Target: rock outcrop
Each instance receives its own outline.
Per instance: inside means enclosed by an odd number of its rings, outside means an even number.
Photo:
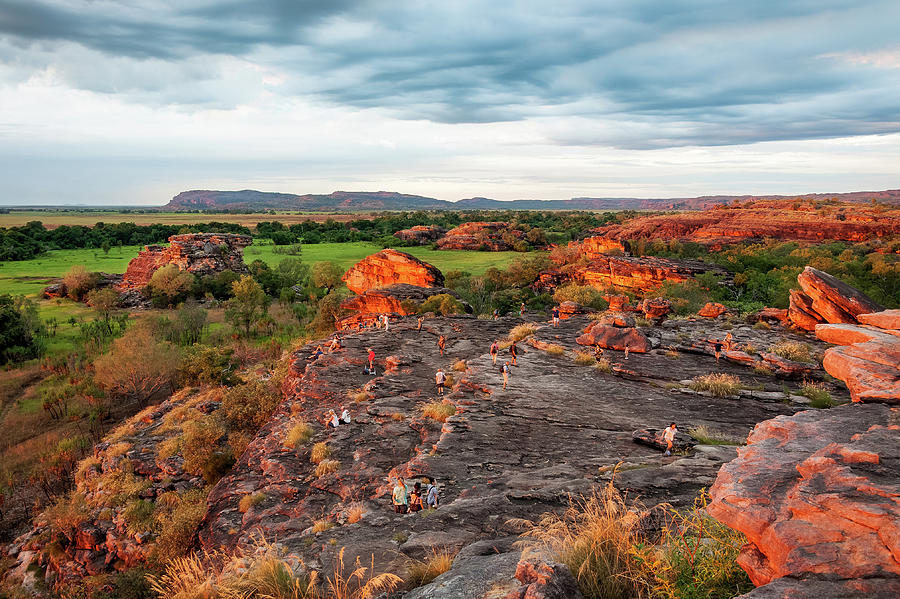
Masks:
[[[604,291],[613,288],[640,294],[656,291],[664,282],[683,283],[692,279],[698,274],[713,271],[726,275],[725,271],[719,267],[696,261],[673,260],[653,257],[635,257],[600,255],[586,265],[576,269],[572,276],[578,282]]]
[[[342,278],[348,288],[355,293],[361,294],[373,289],[400,284],[406,284],[421,287],[439,287],[443,285],[444,279],[442,273],[435,267],[407,253],[392,249],[385,249],[360,261],[348,270]]]
[[[598,345],[602,348],[623,351],[627,348],[630,352],[645,353],[651,350],[651,344],[647,337],[636,328],[626,326],[622,327],[598,321],[592,323],[585,328],[583,334],[577,337],[576,341],[579,345],[590,346]]]
[[[466,222],[447,232],[445,236],[438,240],[437,245],[439,249],[448,250],[474,250],[505,251],[512,250],[515,242],[522,239],[524,235],[522,231],[511,228],[507,222]]]
[[[586,238],[579,242],[570,242],[570,246],[577,248],[580,254],[592,260],[611,254],[618,255],[622,255],[625,251],[625,246],[617,240],[598,236]]]
[[[815,330],[816,325],[822,323],[842,323],[857,324],[857,315],[882,311],[884,307],[876,303],[861,292],[832,276],[809,266],[797,277],[802,291],[791,290],[788,317],[791,323],[796,327],[811,331]]]
[[[435,225],[418,225],[407,229],[400,230],[394,233],[394,236],[400,239],[420,245],[427,244],[436,241],[446,233],[446,229]]]
[[[839,589],[855,580],[883,580],[872,587],[870,597],[894,597],[900,575],[900,447],[896,411],[882,404],[840,406],[826,411],[812,410],[759,423],[749,435],[746,446],[738,449],[738,458],[723,466],[711,490],[710,514],[723,523],[746,534],[749,542],[742,550],[737,561],[759,587],[789,576],[789,584],[830,589],[817,595],[823,597],[845,596]],[[751,597],[770,597],[761,589]]]
[[[372,324],[379,315],[402,316],[415,314],[419,305],[432,296],[446,294],[458,299],[456,292],[445,287],[423,287],[406,284],[398,284],[376,288],[344,300],[341,304],[341,308],[352,313],[337,321],[336,325],[339,330],[355,329]]]
[[[741,205],[723,206],[699,212],[640,217],[621,224],[607,226],[595,230],[599,236],[620,242],[639,239],[692,241],[714,246],[754,239],[769,239],[807,241],[839,240],[854,242],[863,242],[900,235],[900,209],[841,204],[828,205],[817,208],[810,204],[780,201],[760,201]]]
[[[837,324],[819,324],[814,328],[818,339],[840,346],[826,350],[822,365],[828,373],[846,384],[854,402],[868,402],[873,401],[900,404],[900,329],[890,327],[896,324],[897,310],[857,315],[860,321],[880,324],[885,326]]]
[[[728,308],[721,303],[709,302],[698,311],[698,316],[705,318],[717,318],[727,313],[728,313]]]
[[[156,270],[168,264],[174,264],[181,270],[200,276],[217,273],[226,270],[242,273],[248,272],[243,260],[243,248],[252,244],[252,239],[249,235],[206,233],[176,235],[169,237],[170,246],[148,245],[129,264],[121,282],[118,287],[119,291],[136,290],[145,287]]]

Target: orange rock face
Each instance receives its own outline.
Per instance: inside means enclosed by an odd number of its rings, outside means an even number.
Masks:
[[[823,360],[823,366],[829,374],[843,381],[850,391],[853,401],[858,402],[878,401],[900,405],[900,331],[867,326],[840,324],[821,324],[816,326],[816,336],[821,340],[841,346],[826,351]],[[864,315],[869,322],[892,323],[893,314],[886,314],[882,317],[877,313]]]
[[[385,249],[362,260],[348,270],[343,276],[343,280],[351,291],[360,294],[376,288],[399,284],[405,284],[423,287],[431,287],[442,286],[444,281],[442,273],[435,267],[409,254],[392,249]]]
[[[867,206],[856,204],[839,204],[814,208],[808,204],[802,204],[796,209],[797,203],[781,201],[759,201],[748,205],[716,207],[707,211],[637,218],[620,225],[612,225],[595,230],[600,236],[623,242],[636,239],[694,241],[713,246],[750,239],[767,239],[810,241],[837,240],[860,242],[900,235],[900,209]]]
[[[155,245],[146,246],[129,264],[118,289],[122,291],[142,288],[146,286],[155,271],[159,268],[168,264],[174,264],[181,270],[200,276],[230,270],[237,272],[247,272],[246,266],[243,261],[243,248],[252,244],[252,237],[245,235],[203,233],[176,235],[169,237],[170,246],[166,247]]]
[[[509,224],[505,222],[470,222],[462,224],[446,233],[437,243],[439,249],[458,250],[474,250],[505,251],[513,249],[512,244],[523,237],[522,231],[510,228]]]
[[[699,316],[712,319],[726,314],[729,309],[720,303],[709,302],[698,311]]]
[[[625,249],[624,245],[617,240],[598,236],[586,238],[580,242],[570,242],[569,246],[576,245],[581,254],[592,260],[610,254],[617,254],[621,255]]]
[[[594,322],[586,328],[583,334],[576,339],[577,344],[589,346],[599,345],[604,348],[623,351],[627,346],[630,352],[643,353],[650,351],[651,345],[648,339],[638,329],[629,327],[624,328],[598,322]]]
[[[857,315],[881,311],[885,309],[861,292],[826,273],[808,266],[798,276],[798,282],[805,294],[812,299],[812,310],[816,313],[825,321],[831,323],[857,323]]]
[[[756,585],[764,585],[783,577],[825,579],[836,582],[866,578],[883,578],[896,581],[900,573],[900,464],[899,427],[893,423],[889,406],[888,405],[844,406],[825,411],[808,410],[789,417],[781,416],[758,424],[750,434],[747,446],[738,449],[738,458],[724,465],[710,491],[712,499],[707,511],[719,521],[746,534],[749,542],[741,551],[738,561]]]
[[[665,282],[682,283],[691,279],[696,275],[717,268],[698,262],[680,261],[651,257],[631,257],[602,255],[586,265],[577,269],[573,275],[576,281],[603,290],[614,288],[621,289],[636,293],[644,293],[656,290]]]
[[[349,316],[341,319],[336,323],[339,330],[354,329],[372,324],[377,316],[384,315],[406,316],[416,313],[416,307],[430,297],[441,294],[448,294],[456,297],[456,293],[449,289],[441,287],[421,287],[405,284],[399,284],[377,288],[347,299],[341,303],[341,308],[350,312]]]
[[[892,330],[896,331],[900,330],[900,310],[894,309],[871,313],[858,314],[857,319],[861,324],[868,325],[882,329]]]

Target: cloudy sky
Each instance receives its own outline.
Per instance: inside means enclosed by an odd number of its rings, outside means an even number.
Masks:
[[[300,193],[326,193],[336,190],[389,190],[454,200],[466,197],[558,199],[573,197],[666,197],[726,193],[798,193],[900,188],[900,2],[852,0],[661,0],[449,1],[249,0],[0,0],[0,204],[162,204],[183,189],[254,189]]]

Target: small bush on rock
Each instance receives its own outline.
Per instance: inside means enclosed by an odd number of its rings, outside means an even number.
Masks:
[[[454,404],[447,402],[432,402],[423,406],[423,416],[434,419],[439,422],[445,422],[448,418],[456,413],[456,407]]]
[[[808,381],[804,381],[803,385],[800,389],[800,394],[810,399],[810,406],[819,409],[830,408],[835,405],[830,393],[823,383],[817,383]]]
[[[310,461],[313,463],[318,464],[330,457],[332,453],[326,442],[318,442],[312,448],[310,456]]]
[[[697,392],[708,392],[717,397],[727,397],[737,394],[741,387],[740,379],[736,376],[723,373],[714,373],[695,377],[689,387]]]
[[[249,509],[265,500],[266,496],[264,493],[258,492],[259,493],[248,494],[244,495],[239,502],[238,508],[240,513],[246,513]]]
[[[313,437],[314,432],[311,426],[304,422],[297,422],[288,432],[284,441],[284,446],[293,449],[308,442]]]
[[[585,366],[590,366],[596,364],[597,360],[590,353],[582,352],[575,352],[574,362],[578,365]]]
[[[514,327],[510,331],[508,336],[509,340],[518,342],[536,333],[537,329],[536,325],[533,323],[527,323],[525,324],[521,324]]]
[[[771,347],[771,351],[777,355],[790,360],[800,362],[814,362],[811,354],[809,345],[805,343],[793,341],[782,341]]]
[[[452,566],[456,553],[445,549],[443,550],[432,550],[432,554],[421,561],[417,560],[412,563],[408,568],[406,579],[406,583],[410,589],[419,587],[430,583],[438,576],[450,570]]]
[[[336,472],[340,466],[340,462],[331,459],[327,459],[318,463],[318,464],[315,470],[315,476],[319,477]]]

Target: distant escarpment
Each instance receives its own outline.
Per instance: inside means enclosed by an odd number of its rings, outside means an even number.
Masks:
[[[306,194],[302,195],[251,190],[231,191],[205,190],[193,190],[180,193],[161,209],[174,211],[195,210],[306,210],[310,211],[359,210],[701,210],[721,205],[765,199],[836,200],[856,203],[874,200],[895,204],[900,203],[900,190],[894,190],[829,194],[806,194],[798,196],[774,196],[726,195],[685,198],[662,198],[652,199],[630,198],[598,198],[582,197],[563,200],[515,200],[505,201],[479,197],[464,199],[454,202],[427,197],[386,191],[370,192],[353,192],[337,191],[330,194]]]
[[[713,246],[750,239],[771,239],[815,242],[829,240],[860,242],[889,238],[900,234],[900,209],[866,205],[833,203],[819,206],[812,203],[781,201],[760,201],[731,206],[723,206],[697,213],[650,216],[634,219],[625,223],[598,228],[594,232],[597,236],[625,244],[636,239],[693,241]]]

